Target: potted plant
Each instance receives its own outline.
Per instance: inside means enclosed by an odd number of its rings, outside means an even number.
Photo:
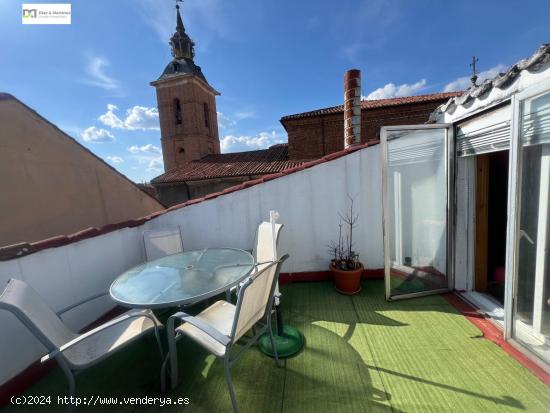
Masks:
[[[330,251],[333,256],[329,267],[334,277],[336,290],[341,294],[350,295],[356,294],[360,292],[361,288],[360,284],[361,276],[364,270],[363,264],[359,260],[359,254],[352,250],[354,245],[353,238],[353,231],[359,216],[354,214],[354,199],[348,195],[350,202],[350,206],[349,213],[345,216],[339,214],[340,218],[339,229],[338,242],[332,242],[330,245]]]

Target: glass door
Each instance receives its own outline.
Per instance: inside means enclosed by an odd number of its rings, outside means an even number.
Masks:
[[[509,201],[511,221],[508,237],[508,251],[507,284],[511,286],[507,291],[507,314],[506,335],[520,342],[548,363],[550,362],[550,207],[550,82],[546,82],[517,95],[513,101],[515,130],[513,138],[510,180],[512,191]]]
[[[451,283],[450,268],[451,223],[454,150],[452,131],[449,125],[426,125],[387,127],[382,128],[381,139],[383,158],[384,243],[386,296],[388,300],[411,297],[447,291]]]

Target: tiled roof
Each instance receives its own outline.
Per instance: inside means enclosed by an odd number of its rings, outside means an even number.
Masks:
[[[362,110],[403,105],[430,102],[449,99],[460,95],[464,92],[443,92],[441,93],[429,94],[395,98],[372,100],[361,100],[361,106]],[[343,105],[335,106],[296,114],[288,115],[281,118],[281,122],[286,120],[293,119],[319,116],[322,115],[343,113]]]
[[[228,177],[251,176],[270,174],[276,173],[300,165],[304,162],[298,161],[290,161],[288,158],[288,144],[278,144],[264,150],[259,150],[235,153],[217,154],[208,155],[183,167],[170,170],[152,180],[151,184],[158,184],[209,179]]]
[[[550,44],[542,44],[532,56],[522,60],[510,67],[505,73],[501,73],[492,79],[487,79],[481,84],[470,88],[459,96],[455,97],[439,107],[437,110],[432,113],[431,120],[435,120],[439,114],[450,111],[461,105],[469,104],[476,99],[480,98],[488,93],[495,88],[505,90],[509,88],[523,71],[537,71],[544,65],[550,62]]]

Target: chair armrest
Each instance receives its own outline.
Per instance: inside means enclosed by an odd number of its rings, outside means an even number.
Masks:
[[[81,305],[94,300],[103,296],[109,295],[109,292],[103,292],[87,298],[76,303],[66,307],[55,313],[59,316],[64,313],[73,309]]]
[[[254,268],[254,264],[246,263],[239,263],[235,264],[231,264],[221,265],[214,268],[213,272],[215,272],[221,269],[229,268],[244,267],[249,266],[253,266]]]
[[[183,312],[178,312],[170,317],[168,320],[168,324],[167,328],[171,331],[174,330],[174,322],[176,318],[188,323],[194,326],[208,335],[223,345],[226,346],[231,342],[230,338],[208,324],[197,318],[189,315]]]
[[[254,274],[258,273],[258,267],[261,265],[266,264],[270,264],[276,261],[264,261],[262,262],[257,262],[254,264],[254,268],[252,272],[252,274]]]
[[[60,346],[41,358],[41,364],[56,357],[66,350],[83,341],[96,334],[113,326],[129,319],[129,318],[144,317],[151,319],[154,323],[155,329],[159,329],[159,324],[155,317],[148,310],[138,311],[139,312],[126,313],[107,322],[91,330],[80,335],[74,339]]]

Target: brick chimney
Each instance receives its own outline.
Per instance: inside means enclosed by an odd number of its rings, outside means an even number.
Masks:
[[[356,69],[346,71],[344,78],[344,134],[345,140],[344,144],[345,148],[361,143],[361,77],[360,70]]]

